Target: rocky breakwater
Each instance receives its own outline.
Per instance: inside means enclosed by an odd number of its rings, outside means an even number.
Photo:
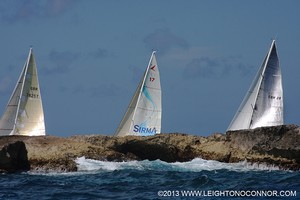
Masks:
[[[6,136],[0,137],[0,170],[6,172],[12,172],[26,170],[61,171],[76,171],[77,167],[75,162],[75,158],[84,156],[91,159],[113,161],[145,160],[143,159],[154,160],[158,159],[168,162],[180,162],[189,161],[197,157],[210,160],[215,160],[223,162],[237,162],[247,160],[248,162],[263,163],[269,165],[273,165],[283,169],[300,170],[300,128],[295,125],[283,125],[281,126],[259,128],[252,130],[248,130],[230,131],[225,134],[216,133],[206,137],[177,133],[159,134],[154,136],[140,137],[136,136],[118,137],[99,135],[83,135],[64,138],[51,136],[28,137],[22,136]]]

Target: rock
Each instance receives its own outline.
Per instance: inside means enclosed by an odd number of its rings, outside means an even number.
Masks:
[[[6,136],[0,137],[0,170],[10,172],[25,170],[60,171],[76,171],[77,167],[75,162],[75,158],[84,156],[91,159],[113,161],[145,160],[143,159],[154,160],[158,159],[168,162],[186,162],[198,157],[210,160],[215,160],[223,162],[237,162],[247,160],[248,162],[263,163],[268,165],[277,166],[283,169],[300,170],[300,128],[295,125],[281,125],[283,126],[266,127],[249,130],[230,131],[225,134],[219,133],[215,133],[210,136],[206,137],[177,133],[163,134],[158,134],[153,136],[141,137],[136,136],[116,137],[100,135],[86,135],[74,136],[66,138],[50,136],[27,137],[23,136]]]
[[[226,134],[226,139],[233,149],[236,149],[232,155],[232,161],[239,161],[243,158],[246,158],[248,161],[253,162],[272,164],[279,167],[284,169],[299,170],[300,168],[300,128],[296,125],[284,125],[280,126],[258,128],[253,130],[231,131]]]
[[[1,165],[0,171],[5,172],[25,171],[29,170],[31,168],[30,167],[27,156],[27,151],[24,142],[20,141],[17,141],[3,146],[0,152],[0,167]]]

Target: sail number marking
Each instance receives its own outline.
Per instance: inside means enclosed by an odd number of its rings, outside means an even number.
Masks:
[[[27,97],[34,98],[39,98],[39,95],[37,94],[27,93]]]
[[[30,92],[28,92],[26,94],[27,97],[34,98],[39,98],[39,94],[35,94],[31,93],[31,92],[38,91],[38,87],[30,87]]]
[[[268,95],[269,100],[270,99],[281,100],[282,97],[278,96]]]

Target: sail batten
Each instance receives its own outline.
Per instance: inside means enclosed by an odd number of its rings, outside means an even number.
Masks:
[[[257,127],[268,126],[280,125],[284,123],[283,116],[283,99],[282,78],[280,66],[276,48],[275,40],[273,40],[270,48],[264,60],[262,65],[257,74],[250,88],[238,110],[229,126],[227,130],[252,129]]]
[[[126,112],[115,134],[116,136],[137,135],[143,136],[148,135],[152,135],[158,133],[160,133],[161,129],[161,91],[159,71],[157,65],[155,54],[155,52],[153,52],[150,58],[148,65],[132,99]]]
[[[29,54],[17,83],[13,92],[6,107],[5,111],[0,121],[0,135],[21,135],[32,136],[45,135],[44,115],[39,84],[36,64],[31,47]]]

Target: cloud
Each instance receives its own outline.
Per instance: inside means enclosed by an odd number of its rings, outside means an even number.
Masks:
[[[72,94],[77,95],[81,94],[80,95],[88,96],[92,98],[103,98],[117,96],[119,95],[121,91],[120,87],[119,87],[114,84],[103,84],[93,87],[87,87],[80,85],[75,86],[77,87],[67,88],[61,88],[63,92],[69,92]]]
[[[108,51],[104,49],[100,48],[99,48],[95,51],[90,53],[90,55],[94,57],[95,58],[103,58],[108,56]]]
[[[91,88],[87,91],[90,93],[91,97],[97,97],[99,98],[118,96],[121,90],[120,91],[120,87],[119,87],[114,84],[112,84],[106,85],[103,84],[96,87],[92,88]]]
[[[54,51],[54,50],[50,52],[48,58],[49,56],[50,63],[53,63],[53,65],[43,68],[42,72],[48,74],[49,74],[65,73],[69,71],[69,68],[72,63],[79,58],[79,54],[71,52],[66,51],[62,52]]]
[[[64,65],[73,61],[78,57],[78,54],[66,51],[62,52],[57,52],[59,51],[52,50],[49,55],[49,59],[57,64],[64,64]]]
[[[252,73],[254,69],[254,67],[246,65],[238,61],[236,57],[218,58],[204,57],[200,57],[202,58],[196,58],[187,64],[183,71],[183,76],[185,79],[206,78],[219,78],[234,72],[239,72],[242,76],[246,76]]]
[[[99,48],[95,50],[90,52],[89,54],[88,52],[88,56],[90,56],[94,58],[99,59],[110,57],[116,57],[116,55],[115,54],[111,52],[106,49],[102,48]]]
[[[2,93],[6,92],[9,87],[10,87],[11,83],[11,78],[7,76],[1,79],[0,80],[0,93]]]
[[[12,23],[14,22],[28,20],[34,18],[42,18],[53,17],[58,16],[63,14],[71,8],[77,1],[78,0],[47,0],[43,1],[33,0],[22,0],[18,1],[6,0],[2,0],[0,3],[0,15],[1,19],[7,22]]]
[[[189,63],[188,63],[185,69],[183,74],[185,78],[194,78],[198,77],[205,78],[217,77],[221,73],[222,69],[219,64],[219,62],[218,60],[214,60],[208,57],[204,57],[200,58],[194,59]]]
[[[240,63],[236,65],[237,70],[239,71],[242,76],[248,76],[248,75],[253,73],[255,71],[255,67],[254,66],[246,65],[242,63]],[[258,71],[258,68],[257,69]]]
[[[131,81],[131,82],[135,84],[137,83],[141,80],[143,73],[145,69],[144,70],[140,67],[132,66],[132,65],[127,68],[131,71],[132,76]]]
[[[173,48],[177,47],[180,48],[187,49],[189,46],[188,42],[184,39],[172,33],[169,29],[165,28],[163,29],[158,29],[146,36],[143,41],[145,44],[146,48],[153,50],[156,50],[160,52],[160,54],[164,54],[165,53]]]
[[[46,12],[46,16],[56,16],[65,13],[72,5],[78,1],[75,0],[47,0],[47,3],[45,7],[44,8]]]

